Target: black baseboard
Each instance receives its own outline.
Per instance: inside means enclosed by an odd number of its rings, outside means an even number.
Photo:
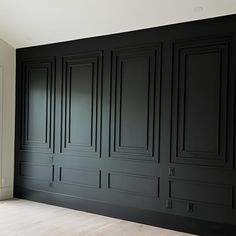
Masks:
[[[16,187],[14,195],[15,197],[48,204],[79,210],[102,215],[117,218],[150,225],[185,232],[191,233],[204,236],[236,236],[236,228],[232,225],[220,224],[218,223],[188,218],[180,216],[175,216],[163,213],[134,208],[115,205],[90,200],[86,200],[71,196],[55,193],[38,191],[29,189],[20,188],[20,189]]]

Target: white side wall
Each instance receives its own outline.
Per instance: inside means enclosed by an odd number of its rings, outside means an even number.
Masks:
[[[15,58],[16,52],[14,48],[2,40],[0,38],[0,200],[5,199],[11,198],[13,195],[14,164],[14,141],[15,113]]]

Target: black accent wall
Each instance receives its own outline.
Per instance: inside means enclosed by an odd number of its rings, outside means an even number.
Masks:
[[[27,48],[17,49],[16,114],[15,171],[15,196],[122,218],[205,235],[234,235],[232,226],[236,224],[235,203],[236,199],[235,148],[235,117],[236,15],[124,33]]]

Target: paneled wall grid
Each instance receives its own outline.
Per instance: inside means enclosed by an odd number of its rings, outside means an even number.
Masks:
[[[15,173],[15,196],[90,211],[92,202],[107,203],[106,207],[96,212],[144,222],[159,225],[156,213],[166,213],[177,217],[212,222],[222,225],[235,226],[235,126],[235,89],[236,15],[218,18],[101,37],[21,49],[17,49],[17,75]],[[111,210],[116,207],[127,207],[127,211]],[[132,209],[139,209],[142,213],[138,215],[132,214]],[[66,203],[57,199],[64,196],[69,197]],[[203,231],[211,228],[209,224],[201,228]],[[44,194],[50,194],[50,200],[45,200]],[[195,233],[201,229],[188,230]],[[169,222],[167,227],[175,227]],[[89,201],[87,205],[80,201]]]

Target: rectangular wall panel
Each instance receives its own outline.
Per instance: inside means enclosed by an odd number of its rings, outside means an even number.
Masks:
[[[23,150],[40,151],[49,153],[53,151],[53,143],[54,101],[54,59],[35,59],[37,60],[27,61],[23,62],[22,67],[22,80],[23,84],[22,103],[22,116],[21,139],[21,149]]]
[[[33,163],[25,162],[21,162],[19,166],[19,169],[20,177],[37,181],[43,181],[50,182],[52,178],[52,171],[53,167],[49,165],[43,164]]]
[[[228,113],[228,84],[229,76],[228,69],[229,48],[230,38],[222,38],[224,39],[206,40],[201,40],[189,43],[183,43],[175,44],[175,50],[174,73],[175,77],[173,83],[174,90],[173,102],[174,106],[172,122],[173,127],[172,136],[172,162],[206,165],[227,165],[227,148],[228,129],[227,131]]]
[[[158,153],[159,147],[158,143],[159,138],[160,92],[160,81],[161,45],[154,47],[143,47],[119,49],[112,52],[112,72],[111,83],[112,87],[111,94],[111,101],[112,107],[111,111],[110,156],[117,158],[125,158],[149,160],[156,160],[159,158]]]
[[[60,181],[64,184],[69,184],[74,185],[80,187],[86,187],[95,188],[99,188],[101,184],[101,175],[100,171],[96,170],[88,169],[84,168],[79,169],[73,168],[60,167],[60,177],[59,175]]]
[[[153,197],[158,198],[159,196],[159,178],[157,177],[147,176],[137,175],[129,173],[119,172],[112,172],[108,174],[108,188],[113,191],[116,191],[121,192],[125,194],[138,195],[148,197]]]
[[[63,57],[63,94],[64,94],[62,106],[62,121],[61,144],[61,152],[78,156],[85,156],[96,157],[100,156],[100,133],[101,111],[101,81],[102,55],[100,51],[92,53]]]
[[[232,200],[232,186],[228,186],[213,184],[202,183],[192,182],[177,180],[172,180],[174,181],[170,181],[170,197],[176,199],[178,199],[195,202],[199,202],[203,204],[210,204],[219,205],[231,208]]]

